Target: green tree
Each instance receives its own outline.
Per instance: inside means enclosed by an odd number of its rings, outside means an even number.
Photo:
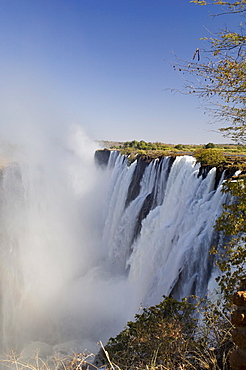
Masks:
[[[179,150],[183,150],[184,148],[182,144],[178,144],[174,146],[174,148]]]
[[[197,161],[201,163],[201,165],[207,165],[212,166],[214,167],[224,163],[226,161],[225,157],[221,152],[220,150],[216,149],[209,148],[207,149],[197,149],[193,154]]]
[[[215,148],[215,144],[210,142],[211,143],[206,144],[205,147],[207,149],[211,148]]]
[[[231,200],[223,205],[224,209],[221,216],[217,219],[215,227],[217,231],[221,232],[230,239],[226,245],[222,249],[214,247],[211,252],[217,255],[217,263],[222,273],[217,279],[222,292],[226,301],[231,302],[232,294],[241,285],[241,281],[246,278],[246,273],[245,269],[246,265],[246,187],[246,176],[240,176],[225,182],[222,191],[226,194],[230,195]]]
[[[202,38],[207,41],[207,46],[206,50],[197,49],[191,62],[181,62],[174,66],[174,68],[189,74],[192,80],[186,82],[186,86],[188,93],[195,94],[204,99],[208,109],[216,120],[222,123],[220,130],[222,134],[238,142],[246,142],[246,66],[245,51],[246,47],[245,24],[246,0],[234,1],[218,1],[220,0],[205,1],[193,0],[192,3],[203,5],[212,4],[222,6],[222,11],[218,14],[231,14],[231,16],[238,17],[238,31],[223,29],[214,36],[216,37]]]
[[[115,338],[111,338],[105,347],[105,351],[99,354],[99,360],[110,359],[111,367],[118,369],[130,369],[134,370],[145,369],[166,369],[171,370],[184,369],[188,370],[201,369],[229,369],[228,360],[228,352],[231,346],[230,335],[231,325],[221,310],[217,306],[206,299],[195,303],[189,303],[185,298],[180,302],[170,297],[164,297],[164,300],[159,304],[148,308],[144,308],[142,314],[135,315],[135,320],[127,323],[125,329],[118,334]],[[193,315],[199,311],[201,320],[197,320]]]
[[[149,367],[154,367],[160,365],[165,365],[169,370],[177,367],[186,364],[187,358],[195,346],[195,329],[197,326],[197,320],[193,317],[194,307],[191,303],[187,302],[185,299],[179,302],[172,298],[164,297],[164,300],[158,305],[143,309],[143,313],[135,315],[135,320],[132,322],[128,322],[126,328],[119,334],[115,338],[111,338],[105,348],[112,362],[117,365],[122,369],[139,369]]]

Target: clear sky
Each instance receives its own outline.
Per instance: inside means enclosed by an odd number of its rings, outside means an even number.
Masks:
[[[134,140],[157,141],[168,143],[187,143],[228,142],[220,134],[212,132],[218,127],[209,125],[210,118],[205,115],[197,97],[170,92],[167,88],[182,89],[184,81],[180,75],[172,70],[172,61],[175,61],[175,54],[181,58],[191,60],[196,48],[203,46],[200,37],[206,36],[224,26],[230,27],[231,19],[209,17],[209,12],[215,12],[218,7],[197,6],[185,0],[18,0],[0,0],[0,128],[17,132],[35,130],[38,126],[48,127],[54,134],[62,126],[72,123],[80,124],[92,139],[124,141]]]

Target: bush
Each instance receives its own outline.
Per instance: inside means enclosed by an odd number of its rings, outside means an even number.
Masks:
[[[124,330],[114,338],[111,338],[105,348],[113,362],[122,369],[139,367],[154,366],[158,364],[165,364],[165,366],[176,366],[181,365],[184,355],[187,351],[187,347],[191,348],[194,340],[194,336],[195,328],[197,323],[192,314],[194,306],[185,300],[179,302],[171,298],[165,298],[161,303],[155,306],[143,310],[143,314],[136,314],[134,322],[129,322]]]
[[[159,304],[143,310],[144,313],[135,315],[135,321],[129,322],[124,330],[114,338],[111,338],[101,354],[107,357],[116,368],[125,369],[155,369],[159,368],[171,370],[183,369],[187,370],[196,369],[218,369],[229,370],[228,355],[229,351],[232,346],[230,335],[231,326],[230,321],[219,309],[216,305],[204,300],[196,304],[189,303],[185,298],[180,303],[172,298],[164,297],[164,300]],[[201,319],[199,326],[197,318],[198,314]]]
[[[197,161],[201,163],[201,165],[205,165],[216,166],[223,164],[226,160],[225,157],[219,149],[214,149],[210,148],[208,149],[197,149],[193,154]]]
[[[182,144],[178,144],[173,147],[178,150],[183,150],[184,148]]]
[[[215,144],[210,142],[211,143],[209,143],[205,145],[205,149],[214,148],[215,148]]]

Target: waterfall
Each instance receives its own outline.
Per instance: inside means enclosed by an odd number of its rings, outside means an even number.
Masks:
[[[129,165],[127,158],[116,151],[106,153],[104,167],[96,166],[93,158],[96,147],[85,139],[78,129],[62,142],[53,142],[40,152],[19,151],[19,155],[1,170],[0,185],[0,239],[1,259],[0,282],[0,340],[3,349],[14,347],[21,350],[35,343],[39,349],[43,346],[48,353],[82,351],[86,348],[94,352],[98,351],[97,342],[107,340],[122,330],[127,321],[133,319],[141,304],[148,305],[159,303],[163,295],[171,294],[178,299],[191,294],[205,295],[213,269],[213,260],[208,251],[218,237],[213,229],[214,222],[220,213],[225,197],[221,192],[222,177],[219,182],[215,167],[203,172],[192,156],[165,157],[154,160],[140,158]]]
[[[135,161],[129,167],[123,156],[119,154],[112,173],[110,190],[106,205],[107,212],[105,216],[104,241],[108,247],[108,255],[114,271],[127,274],[129,282],[133,289],[135,300],[145,305],[157,304],[161,299],[162,295],[173,295],[176,299],[195,294],[202,297],[206,294],[213,267],[213,259],[209,252],[212,245],[217,242],[218,236],[213,228],[215,221],[220,214],[226,196],[221,191],[221,185],[223,178],[216,185],[216,168],[211,168],[206,175],[201,176],[201,167],[192,156],[165,157],[148,162],[138,172],[139,162]],[[133,192],[133,183],[136,188]]]

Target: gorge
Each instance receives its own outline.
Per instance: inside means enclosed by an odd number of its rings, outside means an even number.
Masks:
[[[221,193],[221,186],[224,179],[232,174],[209,167],[203,167],[190,155],[161,157],[154,160],[143,156],[129,164],[127,157],[116,151],[100,150],[93,144],[87,145],[82,134],[76,130],[64,144],[48,146],[34,155],[23,154],[2,169],[0,183],[1,292],[1,348],[38,348],[48,356],[58,352],[65,353],[87,349],[95,353],[98,349],[97,343],[117,334],[136,313],[141,311],[140,307],[159,303],[163,295],[172,295],[177,299],[194,294],[201,296],[213,293],[215,267],[209,251],[212,245],[223,242],[213,228],[214,222],[221,212],[223,203],[227,201],[226,195]]]

